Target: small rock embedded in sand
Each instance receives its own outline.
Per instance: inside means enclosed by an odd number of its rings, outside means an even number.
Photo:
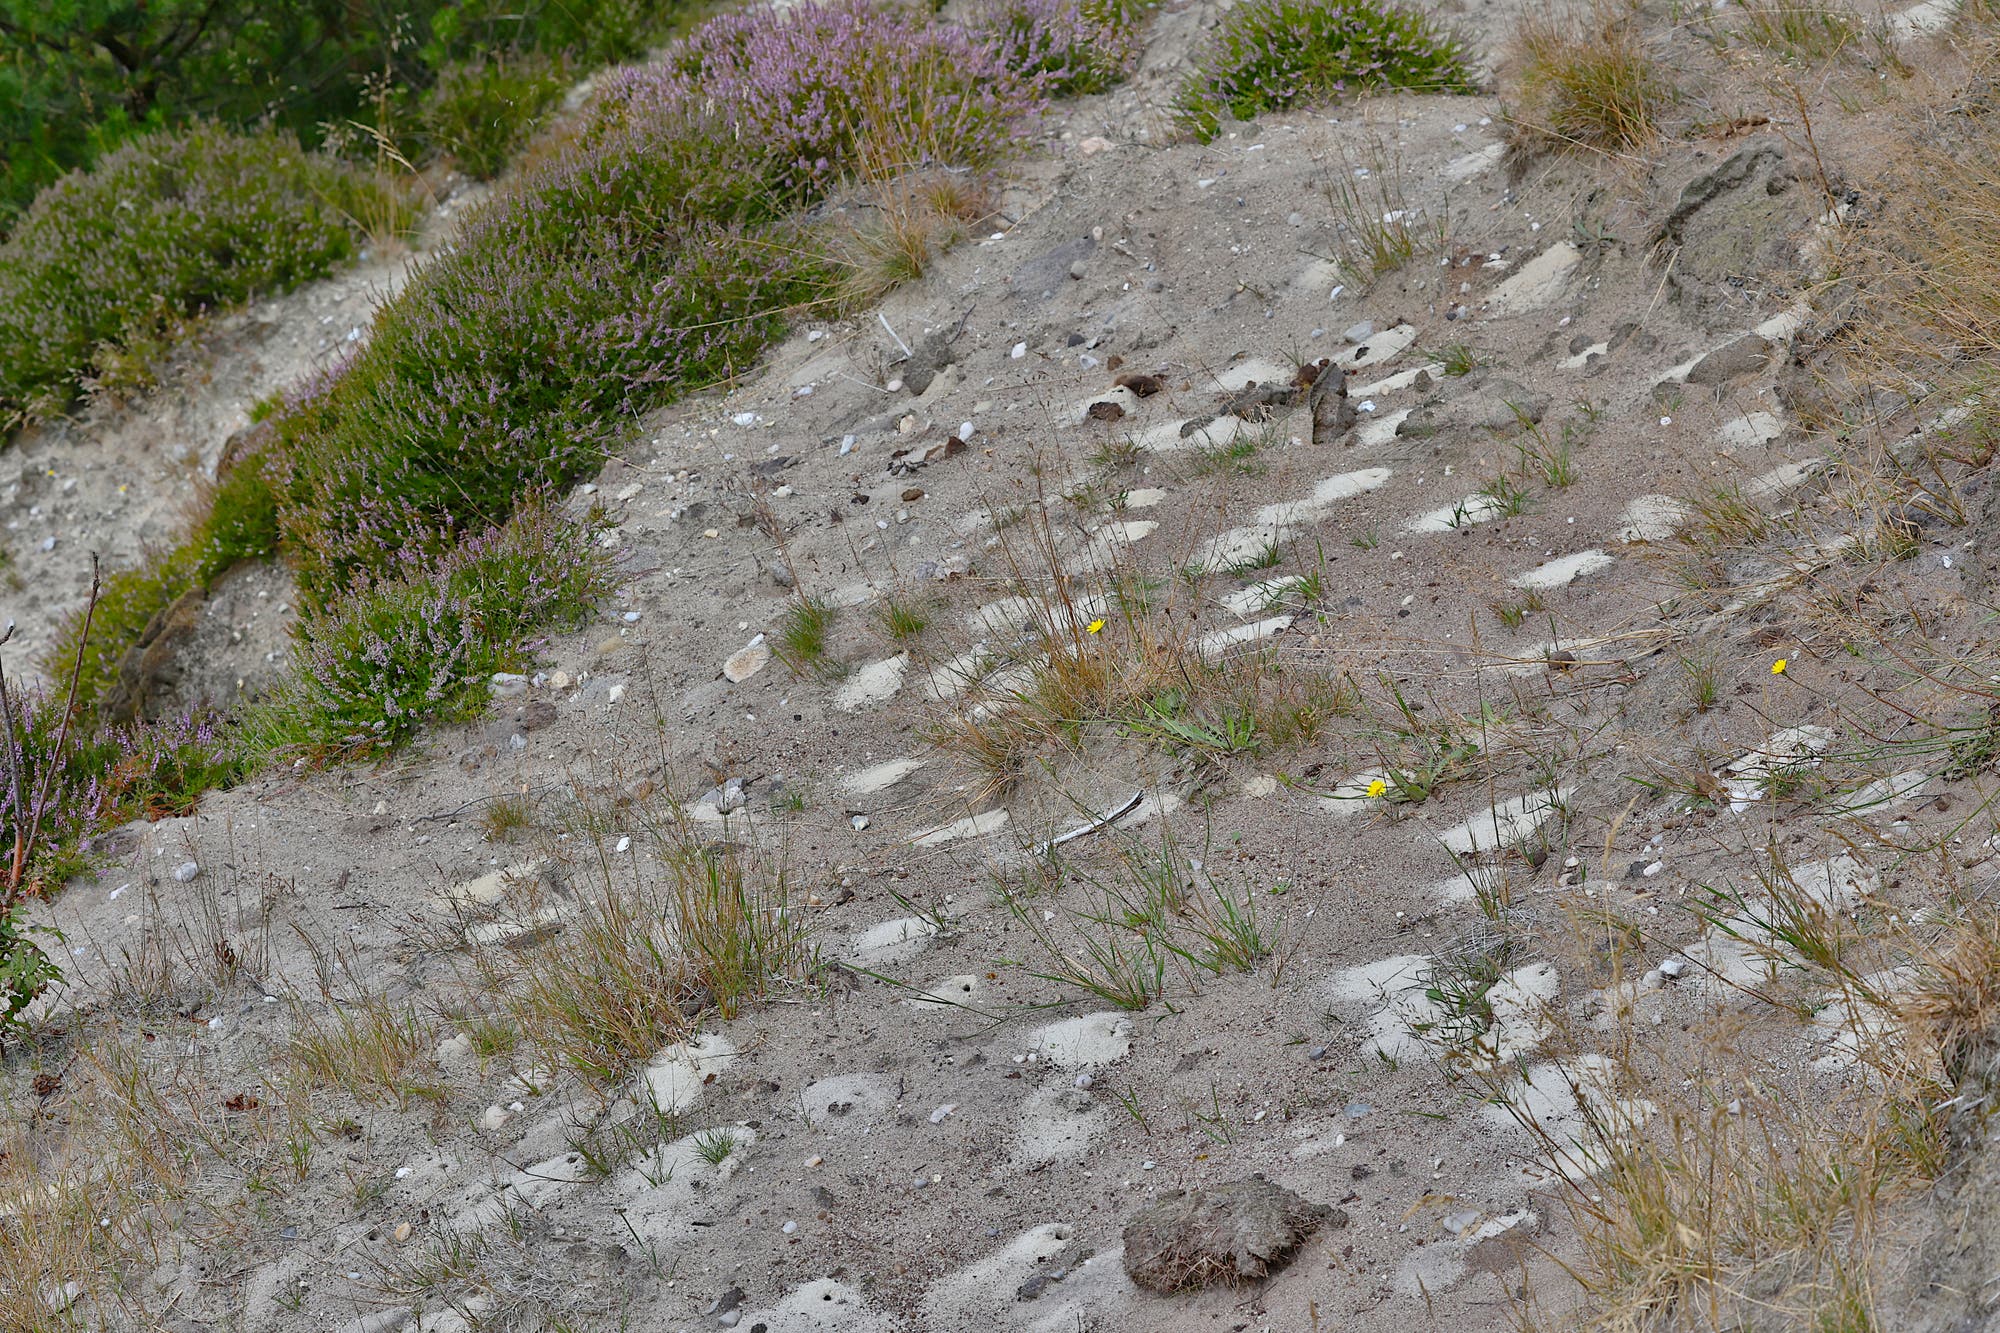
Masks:
[[[771,650],[765,642],[763,634],[759,634],[749,644],[733,653],[723,664],[723,676],[731,683],[740,683],[754,676],[771,661]]]
[[[1159,1201],[1137,1214],[1123,1232],[1126,1271],[1136,1284],[1157,1292],[1170,1293],[1203,1287],[1218,1282],[1258,1281],[1283,1264],[1321,1225],[1343,1228],[1349,1219],[1341,1209],[1311,1204],[1297,1194],[1256,1175],[1218,1186],[1163,1193]]]
[[[176,882],[185,884],[191,882],[199,873],[200,869],[198,863],[192,859],[177,865],[172,872],[172,877]]]

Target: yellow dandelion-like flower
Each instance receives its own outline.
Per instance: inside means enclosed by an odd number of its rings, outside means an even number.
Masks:
[[[1387,792],[1387,782],[1379,777],[1370,782],[1366,793],[1369,798],[1379,798]]]
[[[1788,658],[1780,658],[1775,660],[1771,667],[1771,673],[1775,676],[1780,676],[1785,674],[1787,670],[1789,662]]]
[[[1104,627],[1107,622],[1101,618],[1091,621],[1086,628],[1088,633],[1094,635],[1100,632]]]

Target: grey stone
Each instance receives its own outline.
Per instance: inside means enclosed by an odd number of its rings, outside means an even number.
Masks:
[[[1348,1220],[1343,1210],[1313,1204],[1257,1174],[1245,1179],[1216,1186],[1163,1193],[1157,1202],[1138,1213],[1124,1229],[1125,1269],[1136,1284],[1157,1292],[1170,1293],[1225,1282],[1257,1281],[1284,1264],[1306,1239],[1323,1226],[1344,1227]]]
[[[1768,363],[1771,350],[1770,344],[1758,334],[1745,335],[1711,351],[1700,359],[1689,371],[1686,378],[1688,384],[1700,386],[1718,386],[1761,369]]]

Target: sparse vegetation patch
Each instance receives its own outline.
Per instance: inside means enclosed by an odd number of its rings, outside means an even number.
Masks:
[[[1460,39],[1422,12],[1379,0],[1253,0],[1230,11],[1178,95],[1175,111],[1184,130],[1204,140],[1216,136],[1225,116],[1241,120],[1301,105],[1327,102],[1384,87],[1431,92],[1472,92],[1470,67]]]

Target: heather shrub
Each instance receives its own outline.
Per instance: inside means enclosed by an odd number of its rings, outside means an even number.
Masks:
[[[204,124],[177,133],[152,135],[128,143],[87,172],[74,172],[43,192],[0,249],[0,401],[0,429],[62,406],[100,371],[169,336],[178,325],[204,311],[323,275],[352,252],[355,237],[348,219],[383,207],[382,186],[343,164],[306,154],[290,136],[273,132],[242,135]]]
[[[101,829],[109,804],[103,780],[110,756],[99,748],[68,744],[59,749],[63,699],[43,690],[23,691],[17,678],[8,682],[10,715],[0,726],[0,891],[8,886],[16,846],[24,846],[39,812],[39,830],[31,857],[24,857],[25,885],[36,879],[59,881],[79,869],[92,837]]]
[[[297,750],[318,756],[358,756],[388,750],[410,740],[425,722],[461,720],[478,713],[488,701],[491,675],[527,665],[534,631],[581,621],[614,584],[610,558],[593,541],[597,528],[533,507],[507,523],[429,560],[412,555],[395,573],[367,582],[300,622],[292,649],[292,675],[276,698],[256,707],[244,725],[251,753]]]
[[[1057,97],[1102,92],[1122,80],[1137,61],[1141,44],[1139,31],[1143,17],[1136,0],[990,0],[974,18],[974,29],[1007,69],[1032,80],[1040,91]]]
[[[1423,13],[1379,0],[1249,0],[1229,12],[1177,96],[1176,115],[1184,129],[1203,140],[1216,136],[1224,115],[1245,120],[1298,105],[1335,101],[1344,96],[1389,87],[1432,92],[1471,92],[1471,72],[1461,40]]]
[[[462,170],[481,180],[496,176],[568,90],[569,74],[566,62],[541,53],[514,54],[500,52],[447,67],[422,99],[417,116],[425,141],[435,154],[451,156]]]
[[[326,392],[275,417],[279,520],[310,604],[395,567],[408,550],[446,551],[461,535],[503,522],[520,501],[591,476],[637,415],[746,368],[797,307],[827,298],[834,280],[791,212],[882,161],[979,166],[1005,148],[1012,123],[1040,103],[1031,86],[963,31],[931,25],[914,11],[855,3],[805,4],[780,17],[769,9],[722,16],[674,46],[660,65],[615,77],[572,140],[556,145],[464,224],[454,249],[424,267],[378,315],[374,337]]]
[[[96,761],[106,765],[101,785],[105,794],[105,808],[119,819],[157,819],[193,813],[203,792],[229,785],[242,775],[247,762],[219,714],[202,710],[113,730],[95,746]]]
[[[714,121],[707,130],[750,144],[760,177],[778,205],[805,203],[854,173],[942,164],[961,166],[989,162],[1009,146],[1015,121],[1041,104],[1033,80],[1008,68],[997,49],[963,28],[934,23],[916,9],[859,0],[808,1],[782,13],[765,7],[722,14],[674,45],[660,64],[628,74],[601,102],[602,115],[671,125],[705,102],[714,107]]]

